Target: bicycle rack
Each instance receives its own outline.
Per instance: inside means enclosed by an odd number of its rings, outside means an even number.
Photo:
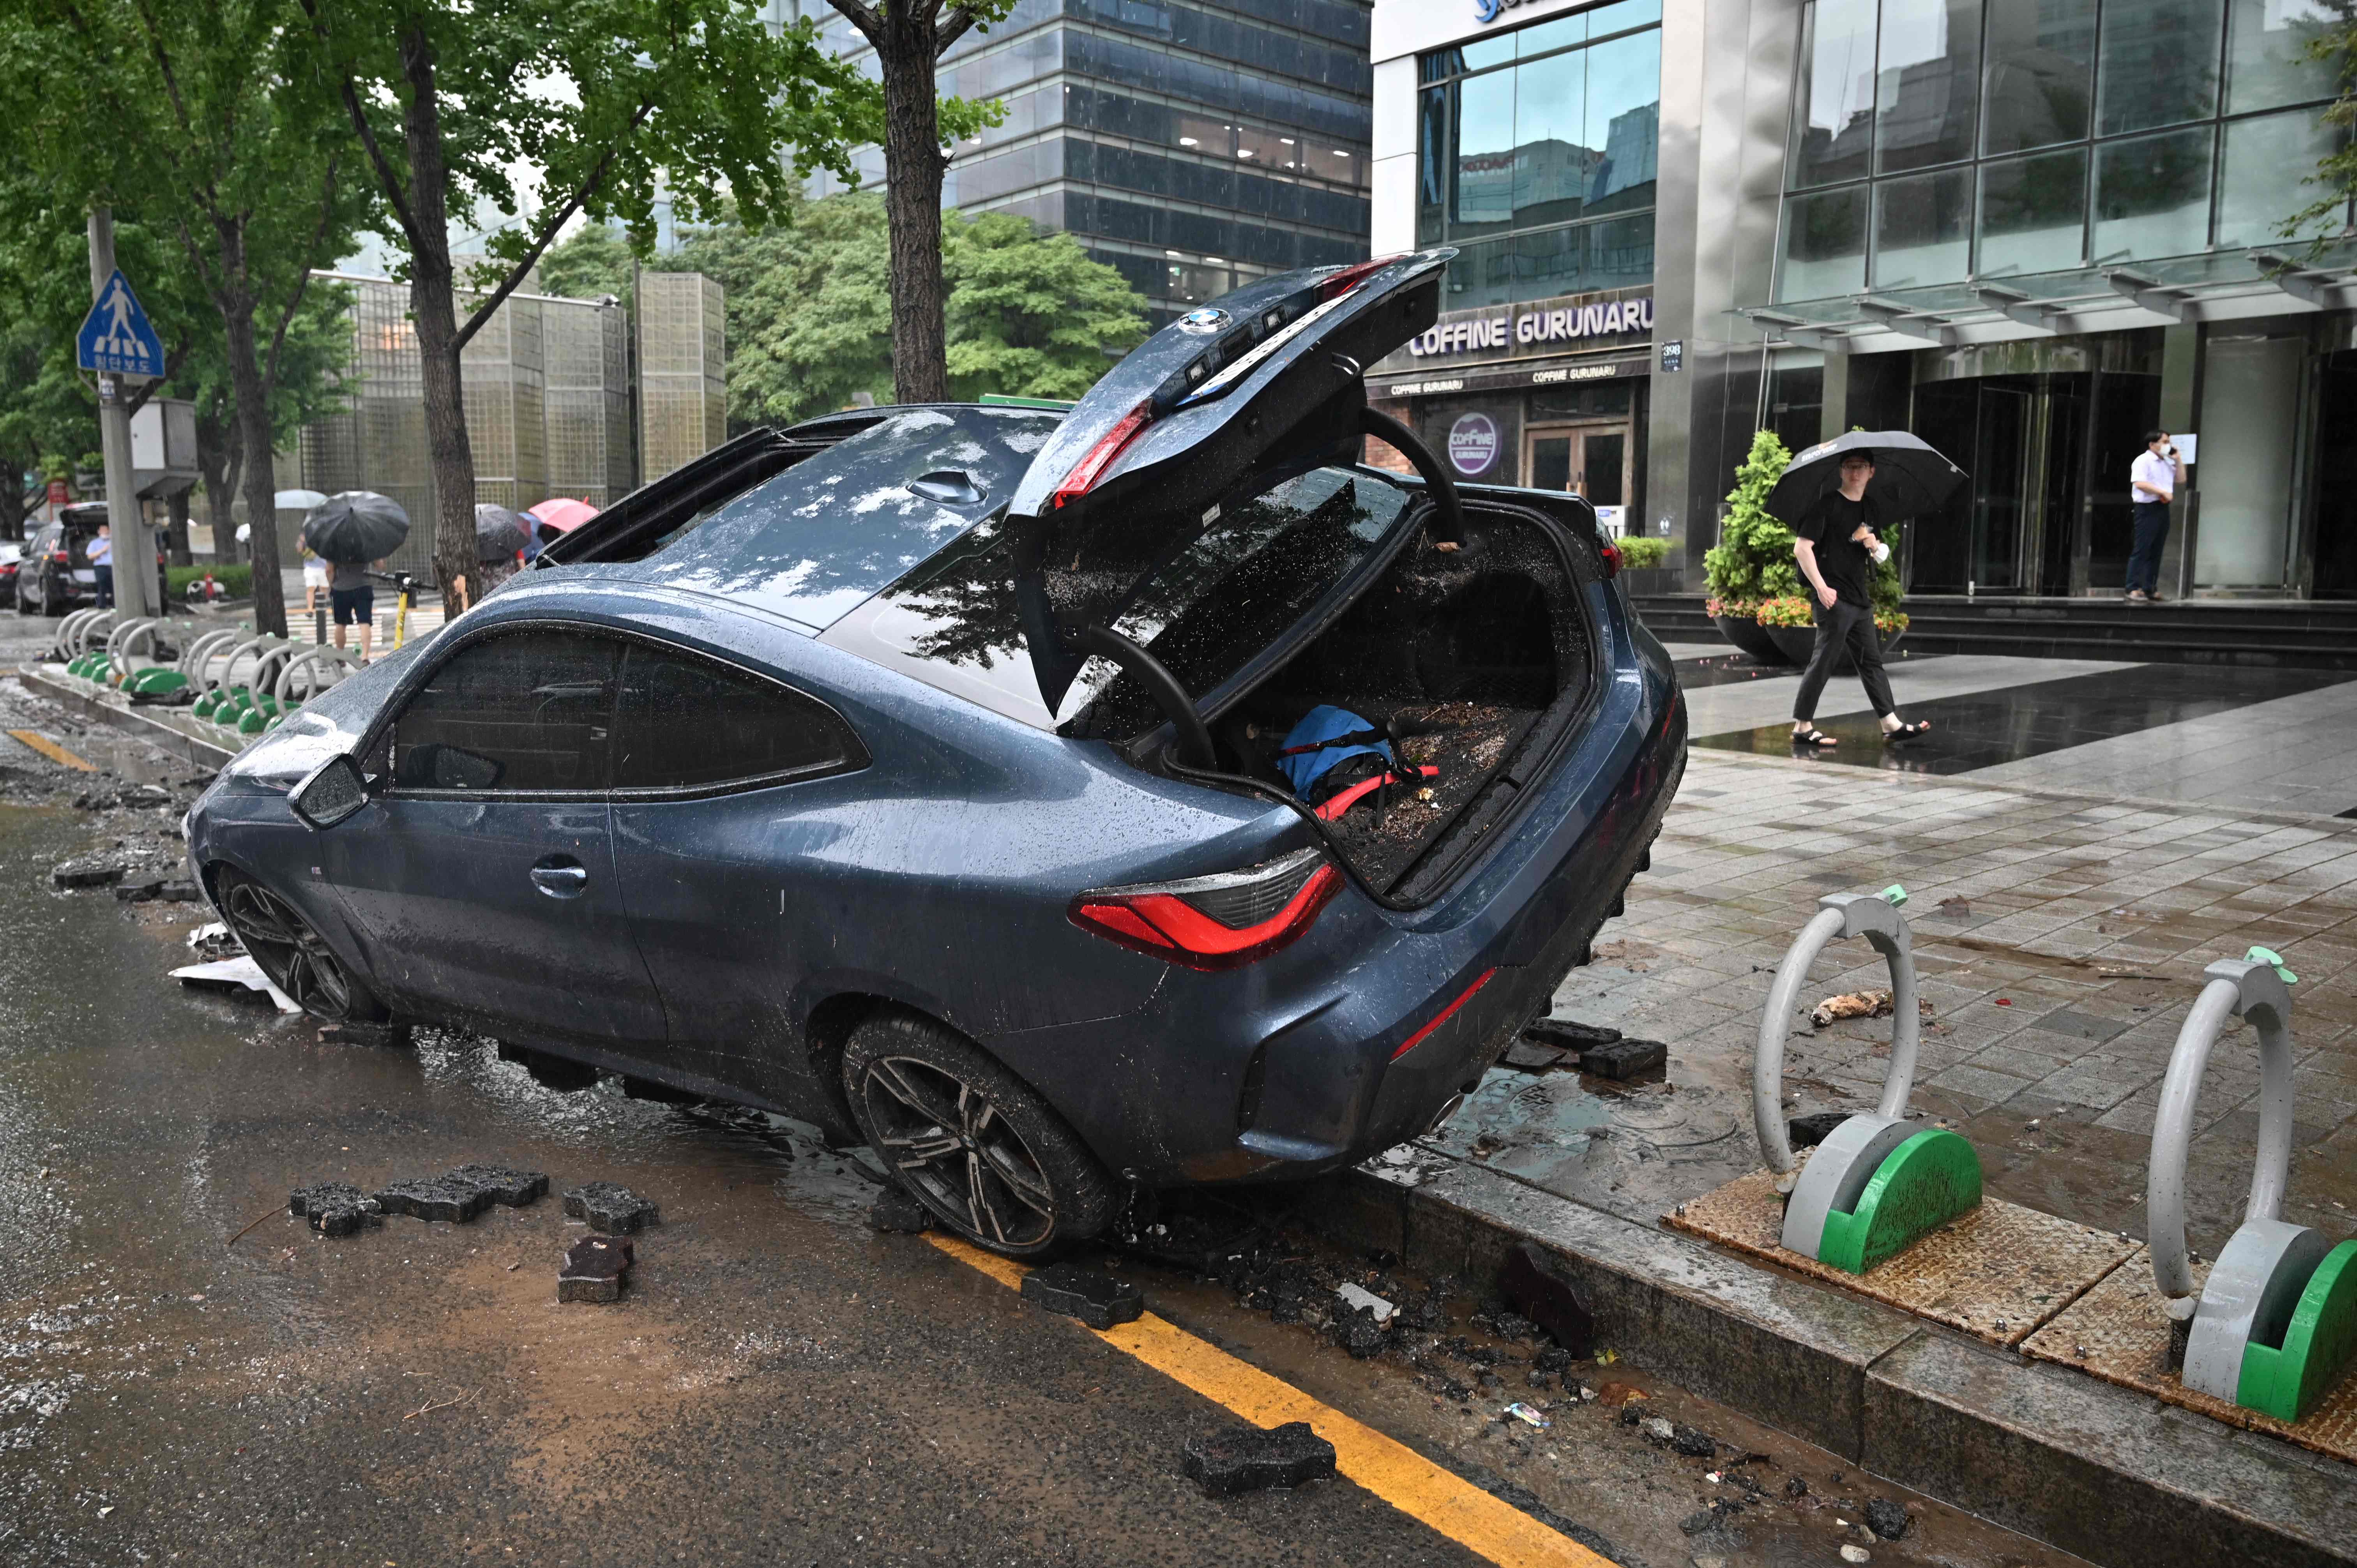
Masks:
[[[1781,1176],[1800,1169],[1787,1201],[1781,1240],[1783,1248],[1853,1273],[1862,1273],[1981,1203],[1983,1182],[1980,1162],[1969,1141],[1943,1128],[1920,1129],[1904,1118],[1917,1071],[1921,1026],[1910,928],[1898,908],[1907,896],[1896,886],[1880,895],[1840,894],[1820,898],[1820,909],[1794,941],[1776,973],[1761,1018],[1752,1074],[1755,1128],[1764,1161]],[[1848,1116],[1804,1159],[1797,1162],[1790,1145],[1781,1097],[1783,1056],[1792,1019],[1813,961],[1831,940],[1862,937],[1883,956],[1890,975],[1894,1025],[1889,1069],[1875,1112]]]
[[[211,691],[214,683],[208,676],[208,668],[215,653],[234,645],[250,633],[242,628],[217,628],[191,639],[183,650],[178,665],[179,671],[199,693]]]
[[[221,677],[192,708],[193,715],[249,736],[260,734],[278,710],[277,700],[269,692],[283,661],[293,655],[296,648],[285,639],[261,634],[233,646],[222,660]],[[250,655],[253,661],[251,674],[242,683],[235,679],[238,662]]]
[[[265,727],[274,728],[288,716],[361,667],[356,654],[330,645],[315,645],[293,655],[281,665],[272,690],[279,709],[268,721]],[[294,695],[299,684],[300,697]]]
[[[50,652],[50,661],[69,664],[89,650],[88,639],[100,625],[112,621],[117,612],[112,608],[86,608],[70,613],[60,621]]]
[[[176,664],[162,661],[156,651],[163,645],[163,635],[171,629],[168,620],[159,618],[144,618],[118,625],[109,636],[104,655],[105,664],[98,677],[134,697],[159,697],[183,690],[189,684],[187,677]],[[153,662],[144,667],[133,665],[135,651],[144,641]]]
[[[2184,1386],[2289,1422],[2304,1419],[2330,1390],[2357,1350],[2357,1240],[2332,1245],[2320,1231],[2279,1218],[2288,1176],[2294,1118],[2290,977],[2272,953],[2255,948],[2248,958],[2210,964],[2208,982],[2179,1033],[2156,1115],[2147,1175],[2148,1247],[2156,1280],[2172,1321],[2172,1348],[2182,1342]],[[2185,1180],[2199,1090],[2212,1050],[2230,1016],[2250,1022],[2257,1035],[2262,1077],[2257,1148],[2244,1219],[2213,1264],[2197,1300],[2185,1240]]]

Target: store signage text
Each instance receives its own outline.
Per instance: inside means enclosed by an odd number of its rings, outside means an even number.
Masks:
[[[1655,320],[1651,295],[1613,301],[1534,310],[1511,316],[1477,317],[1440,323],[1409,342],[1409,352],[1416,358],[1528,348],[1543,344],[1650,332]]]
[[[1526,0],[1474,0],[1474,7],[1478,22],[1485,25],[1493,21],[1505,11],[1520,8]]]

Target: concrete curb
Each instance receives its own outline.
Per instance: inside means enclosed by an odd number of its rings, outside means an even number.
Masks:
[[[83,688],[77,681],[55,678],[32,668],[21,668],[16,673],[30,691],[117,730],[130,734],[198,767],[217,770],[235,757],[238,751],[192,736],[166,720],[137,710],[124,698]]]
[[[2091,1560],[2120,1568],[2209,1568],[2223,1561],[2276,1568],[2357,1562],[2357,1468],[2211,1421],[2110,1384],[1972,1341],[1909,1314],[1743,1260],[1701,1241],[1560,1198],[1479,1166],[1458,1165],[1412,1188],[1361,1170],[1329,1179],[1318,1225],[1339,1242],[1397,1251],[1411,1270],[1493,1281],[1508,1250],[1527,1241],[1555,1254],[1596,1317],[1600,1343],[1622,1348],[1652,1373],[1814,1443],[1874,1473]]]

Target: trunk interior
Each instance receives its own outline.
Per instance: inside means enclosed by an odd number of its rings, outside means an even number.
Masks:
[[[1368,885],[1408,902],[1432,897],[1547,756],[1592,689],[1594,662],[1589,629],[1572,562],[1586,562],[1590,553],[1561,526],[1531,510],[1467,500],[1465,545],[1448,552],[1420,535],[1393,562],[1383,577],[1290,660],[1225,705],[1210,722],[1222,768],[1291,791],[1278,761],[1295,725],[1320,704],[1340,708],[1394,736],[1398,762],[1419,777],[1373,790],[1327,822],[1331,838]]]

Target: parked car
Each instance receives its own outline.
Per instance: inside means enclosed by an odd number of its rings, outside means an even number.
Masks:
[[[863,409],[740,437],[624,499],[443,633],[359,671],[226,768],[189,815],[188,843],[210,897],[280,987],[320,1017],[412,1016],[481,1030],[517,1051],[618,1072],[643,1091],[735,1100],[862,1137],[950,1229],[1005,1253],[1033,1256],[1104,1228],[1136,1190],[1327,1173],[1425,1131],[1542,1011],[1643,865],[1684,768],[1685,714],[1668,659],[1616,585],[1617,554],[1577,495],[1458,487],[1415,435],[1367,408],[1361,370],[1433,322],[1448,251],[1269,278],[1157,332],[1067,413],[968,405]],[[1408,778],[1338,806],[1302,799],[1287,780],[1288,735],[1320,705],[1361,718]],[[1409,456],[1413,480],[1361,460],[1370,432]]]
[[[102,502],[64,506],[56,520],[39,527],[27,545],[13,581],[14,603],[18,614],[55,617],[97,603],[96,575],[86,552],[101,523],[108,520],[108,509]],[[167,603],[165,558],[159,537],[156,561],[158,606]],[[119,546],[117,570],[121,567]]]

